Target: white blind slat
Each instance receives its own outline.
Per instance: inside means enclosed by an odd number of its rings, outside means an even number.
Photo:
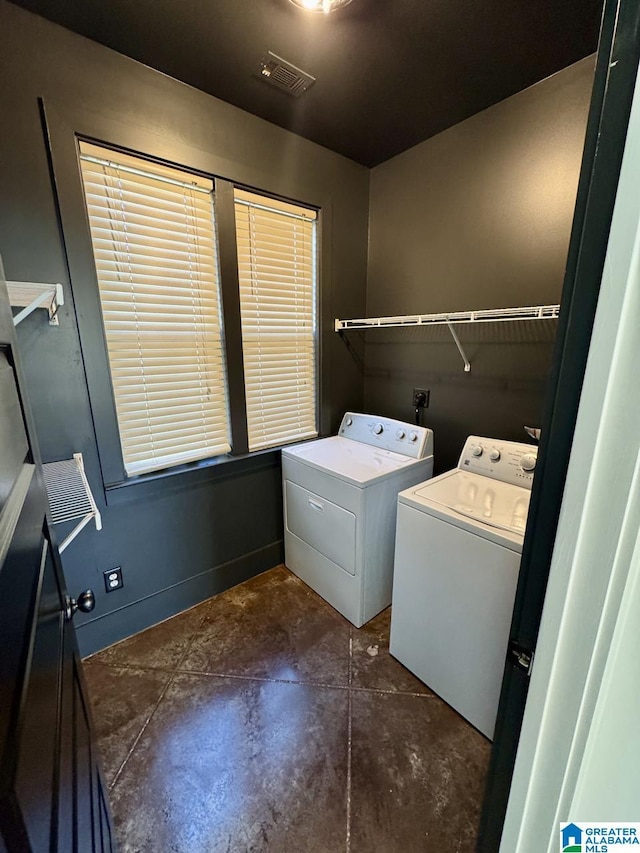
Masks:
[[[125,469],[130,476],[230,452],[228,406],[214,216],[213,183],[208,179],[83,142],[80,146],[81,164]]]
[[[169,467],[199,460],[203,458],[222,455],[230,451],[230,444],[213,445],[191,449],[177,453],[171,453],[164,455],[155,454],[153,457],[146,453],[140,454],[131,454],[131,458],[127,466],[127,473],[131,476],[147,473]]]
[[[236,228],[249,448],[255,450],[316,436],[316,261],[316,215],[314,211],[237,189],[235,195]]]
[[[181,257],[185,250],[184,241],[178,236],[168,235],[160,229],[156,229],[153,233],[136,234],[129,230],[128,237],[128,247],[134,259],[137,252],[157,252],[159,257],[169,256],[177,258]],[[109,227],[103,228],[96,224],[92,228],[94,250],[99,249],[109,252],[111,251],[113,229]],[[201,238],[202,245],[206,246],[206,238]],[[216,245],[212,244],[212,252]]]

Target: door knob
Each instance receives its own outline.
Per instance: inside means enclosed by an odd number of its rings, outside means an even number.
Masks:
[[[77,610],[87,613],[92,611],[95,606],[95,596],[92,590],[88,589],[80,594],[77,600],[66,595],[65,614],[66,621],[70,621]]]

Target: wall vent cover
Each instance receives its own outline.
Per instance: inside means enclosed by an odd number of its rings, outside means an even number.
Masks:
[[[299,97],[315,83],[316,78],[284,59],[269,51],[262,59],[256,76],[283,91],[295,97]]]

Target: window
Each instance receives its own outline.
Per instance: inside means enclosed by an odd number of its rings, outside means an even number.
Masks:
[[[129,476],[230,452],[229,426],[214,215],[213,181],[85,143],[80,143],[81,163],[124,466]]]
[[[316,397],[316,211],[235,189],[235,210],[248,436],[250,451],[317,436]]]
[[[316,211],[236,188],[230,205],[220,202],[220,237],[217,229],[214,179],[81,141],[80,160],[123,463],[129,477],[231,452],[229,397],[241,407],[243,377],[233,372],[230,396],[226,364],[243,364],[246,432],[242,424],[236,441],[242,452],[269,448],[317,436]],[[237,248],[237,283],[232,259],[226,281],[221,282],[218,260],[220,238],[228,240],[226,257],[234,258],[233,235]],[[241,329],[235,312],[229,315],[229,340],[225,342],[222,291],[236,312],[239,300]]]

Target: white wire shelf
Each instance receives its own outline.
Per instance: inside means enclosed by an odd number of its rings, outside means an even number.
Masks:
[[[59,284],[13,281],[7,281],[10,304],[15,307],[20,307],[24,309],[14,316],[13,320],[15,327],[37,308],[45,308],[48,312],[50,325],[59,325],[57,315],[58,307],[64,304],[63,286]]]
[[[348,330],[363,330],[379,328],[388,328],[447,325],[463,360],[465,372],[470,372],[471,366],[454,328],[458,324],[556,319],[559,314],[560,304],[547,305],[442,313],[390,316],[371,318],[335,320],[335,331],[340,332]]]
[[[79,523],[58,547],[60,552],[64,551],[69,544],[90,521],[94,520],[97,531],[102,529],[101,515],[93,496],[85,473],[82,454],[77,452],[72,459],[42,465],[52,522],[58,524],[80,519]]]
[[[442,313],[395,316],[343,320],[335,319],[335,331],[351,329],[361,329],[429,325],[447,325],[451,323],[497,322],[548,319],[553,319],[558,317],[560,305],[545,305],[539,306]]]

